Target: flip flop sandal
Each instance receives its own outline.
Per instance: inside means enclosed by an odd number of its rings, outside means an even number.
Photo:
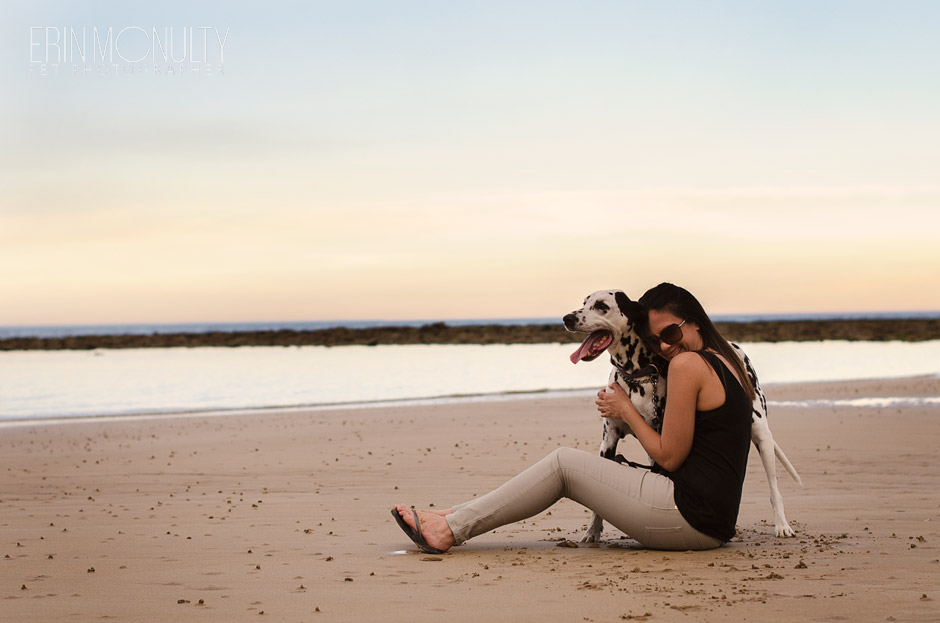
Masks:
[[[397,510],[393,508],[391,512],[397,523],[405,533],[418,547],[423,552],[433,554],[442,554],[446,552],[437,548],[430,546],[426,541],[422,535],[419,521],[417,511],[412,508],[415,524],[415,529],[408,525],[400,515]]]

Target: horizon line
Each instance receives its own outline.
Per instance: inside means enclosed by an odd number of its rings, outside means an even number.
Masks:
[[[0,324],[0,329],[32,329],[112,327],[180,327],[198,325],[229,326],[234,325],[328,325],[339,328],[347,325],[403,323],[407,324],[456,323],[466,324],[476,322],[508,324],[514,321],[523,321],[543,323],[559,320],[563,316],[503,316],[432,318],[358,318],[311,320],[201,320],[179,321],[134,321],[24,324]],[[940,309],[927,310],[888,310],[780,312],[750,312],[709,314],[712,319],[719,322],[733,322],[737,319],[744,318],[776,320],[799,319],[855,319],[893,317],[899,319],[940,317]]]

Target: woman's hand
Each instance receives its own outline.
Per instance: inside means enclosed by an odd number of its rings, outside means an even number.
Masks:
[[[602,417],[625,420],[627,419],[626,415],[630,410],[635,411],[635,408],[624,390],[617,383],[613,383],[608,386],[612,391],[605,389],[599,391],[595,403]]]

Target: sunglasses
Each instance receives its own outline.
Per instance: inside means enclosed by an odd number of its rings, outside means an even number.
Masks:
[[[682,340],[683,334],[681,327],[686,323],[686,319],[677,324],[673,323],[663,329],[659,336],[653,336],[651,341],[654,345],[655,343],[657,351],[660,343],[664,343],[671,346],[676,344]]]

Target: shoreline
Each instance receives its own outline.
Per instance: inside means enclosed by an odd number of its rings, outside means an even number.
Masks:
[[[0,587],[6,618],[27,623],[52,620],[240,620],[250,616],[292,621],[385,620],[405,610],[415,622],[512,618],[519,621],[571,620],[698,621],[753,620],[936,620],[940,595],[933,579],[940,564],[940,512],[935,495],[940,469],[933,456],[940,425],[936,407],[773,407],[769,416],[774,436],[802,476],[802,489],[778,466],[778,478],[795,538],[775,538],[766,480],[756,451],[751,451],[735,540],[707,553],[649,551],[608,525],[599,546],[559,547],[578,538],[590,514],[568,499],[533,517],[482,535],[442,557],[420,554],[389,516],[388,508],[397,502],[438,509],[482,494],[561,445],[596,453],[602,427],[590,396],[532,397],[516,401],[289,412],[273,419],[264,415],[86,422],[5,429],[0,439],[0,561],[6,581]],[[770,401],[936,395],[936,378],[770,384],[764,389]],[[617,449],[629,459],[641,459],[636,441],[628,438]]]
[[[146,420],[163,420],[187,418],[212,418],[246,416],[276,417],[298,413],[314,413],[414,407],[442,407],[471,404],[491,406],[495,403],[525,401],[538,399],[557,400],[582,397],[592,398],[598,389],[594,387],[573,388],[446,395],[333,403],[197,409],[187,410],[170,409],[163,411],[108,413],[75,415],[45,416],[32,418],[0,419],[0,430],[28,426],[52,426],[70,423],[101,423]],[[934,399],[940,396],[940,374],[923,374],[925,375],[771,383],[763,384],[762,389],[769,395],[790,394],[796,389],[801,397],[784,400],[767,399],[770,407],[802,408],[811,406],[810,402],[826,394],[828,389],[834,386],[868,388],[874,383],[885,384],[902,384],[907,393],[911,384],[929,388],[932,382],[938,384],[937,391],[929,392],[918,391],[908,397],[920,399]],[[892,395],[882,393],[868,398],[897,398]]]
[[[276,330],[228,332],[91,335],[60,337],[17,337],[0,339],[0,351],[23,350],[89,350],[98,349],[269,346],[321,346],[427,344],[491,344],[570,343],[580,342],[584,336],[566,331],[562,325],[480,325],[452,326],[439,322],[416,327],[337,328],[314,330]],[[826,340],[870,341],[924,341],[940,339],[940,318],[903,318],[899,319],[799,320],[787,321],[716,322],[717,327],[728,340],[741,342],[821,341]]]

